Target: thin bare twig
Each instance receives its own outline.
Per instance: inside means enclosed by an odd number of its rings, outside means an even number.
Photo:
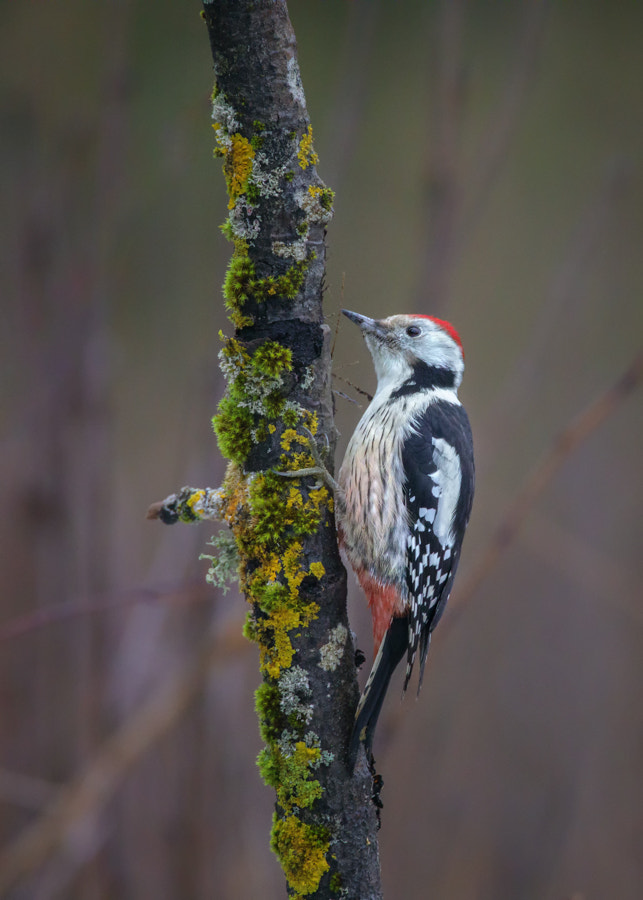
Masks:
[[[341,309],[337,313],[332,345],[331,350],[331,359],[334,359],[335,349],[340,327],[341,315]],[[345,271],[342,275],[340,293],[340,308],[344,307],[345,277]]]

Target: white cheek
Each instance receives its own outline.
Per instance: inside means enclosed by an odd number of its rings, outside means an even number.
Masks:
[[[372,357],[377,377],[376,395],[392,386],[399,386],[411,375],[412,371],[403,354],[394,354],[380,345],[367,340]]]

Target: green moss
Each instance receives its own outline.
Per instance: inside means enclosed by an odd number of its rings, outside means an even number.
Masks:
[[[319,201],[323,209],[327,211],[331,211],[333,206],[335,195],[334,191],[332,189],[324,187],[319,194]]]
[[[244,637],[251,642],[256,643],[258,639],[255,624],[255,620],[251,609],[249,610],[246,615],[242,631]]]
[[[257,689],[255,695],[255,707],[260,723],[260,733],[263,740],[268,744],[274,743],[279,737],[285,724],[280,705],[281,696],[278,686],[274,681],[262,683]]]
[[[228,459],[241,463],[246,459],[252,447],[253,442],[252,437],[253,417],[249,410],[243,408],[239,408],[231,396],[227,395],[221,399],[217,412],[212,421],[222,455]]]
[[[279,819],[275,813],[271,841],[271,847],[279,859],[290,885],[300,898],[314,893],[318,889],[321,878],[330,868],[326,858],[330,845],[328,830],[322,827],[308,825],[292,815]]]
[[[301,898],[314,892],[329,864],[326,859],[330,837],[328,830],[303,822],[300,811],[312,809],[324,791],[314,771],[331,759],[309,727],[312,716],[307,678],[296,662],[296,639],[319,613],[319,606],[302,592],[303,579],[321,579],[325,573],[321,561],[307,561],[302,540],[319,528],[325,509],[332,509],[332,498],[325,487],[313,488],[301,480],[287,480],[270,471],[248,474],[243,470],[255,446],[271,437],[272,447],[281,445],[278,467],[290,471],[313,463],[302,427],[316,432],[316,418],[287,398],[293,367],[293,351],[277,342],[268,340],[252,352],[237,338],[225,339],[219,358],[228,383],[213,423],[222,454],[231,461],[221,496],[221,505],[238,550],[240,584],[251,606],[244,627],[244,636],[258,644],[263,682],[255,694],[261,735],[266,745],[257,762],[264,780],[275,788],[280,816],[275,819],[271,844],[284,869],[291,891]],[[247,312],[273,297],[293,301],[302,289],[315,253],[305,251],[310,223],[327,221],[322,214],[332,203],[332,193],[320,187],[306,194],[295,244],[273,244],[274,257],[282,257],[275,272],[260,278],[253,260],[253,243],[262,228],[263,199],[278,197],[284,183],[293,181],[295,172],[282,166],[270,170],[264,152],[266,124],[255,120],[250,136],[241,134],[240,99],[235,110],[221,93],[212,92],[218,155],[222,156],[231,212],[221,231],[235,244],[223,287],[225,304],[237,332],[254,322]],[[311,127],[299,139],[295,131],[290,135],[300,168],[305,169],[318,161],[312,145]]]
[[[288,600],[288,590],[287,586],[277,581],[266,581],[264,573],[261,568],[250,580],[249,587],[252,593],[253,598],[261,610],[268,615],[280,608]]]
[[[258,348],[252,358],[252,364],[255,370],[261,374],[275,377],[292,370],[292,350],[283,346],[276,342],[272,341],[267,341]]]
[[[308,257],[293,264],[286,273],[280,276],[269,276],[256,282],[254,290],[256,299],[264,300],[269,296],[282,296],[288,299],[295,299],[304,281],[306,273],[311,261],[315,257],[313,252]]]
[[[232,242],[236,240],[232,227],[232,224],[228,218],[224,223],[219,226],[219,228],[226,239]]]
[[[261,198],[261,193],[260,189],[258,185],[254,183],[249,183],[246,191],[246,195],[248,202],[252,205],[256,205],[260,202]]]
[[[275,473],[267,472],[258,474],[253,480],[249,490],[249,496],[253,519],[253,539],[260,544],[266,546],[270,551],[283,552],[282,536],[289,531],[298,536],[304,536],[315,532],[320,523],[323,507],[330,502],[330,494],[325,487],[313,489],[305,497],[299,487],[291,484]]]
[[[247,241],[235,237],[230,221],[221,227],[226,237],[234,241],[235,248],[224,279],[223,292],[226,307],[231,313],[230,317],[237,330],[252,324],[252,319],[243,313],[244,307],[250,299],[260,303],[273,296],[280,296],[290,300],[295,299],[303,284],[307,270],[314,256],[312,253],[306,258],[293,263],[285,274],[278,276],[269,276],[259,279],[249,255]]]
[[[299,741],[285,751],[275,744],[266,748],[259,754],[258,765],[265,782],[276,789],[278,803],[286,814],[292,813],[294,809],[307,809],[323,794],[323,788],[317,780],[311,777],[311,768],[319,764],[321,753],[318,747],[309,746],[303,741]]]
[[[252,293],[255,275],[254,267],[248,255],[246,242],[239,241],[234,251],[225,276],[223,287],[223,292],[227,308],[233,310],[239,308],[247,302]]]
[[[284,425],[289,428],[294,428],[298,423],[300,416],[295,408],[289,408],[283,411],[282,421]]]

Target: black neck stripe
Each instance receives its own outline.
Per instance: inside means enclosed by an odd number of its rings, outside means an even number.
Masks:
[[[400,388],[391,394],[391,399],[415,393],[424,390],[438,388],[455,388],[455,374],[452,370],[440,367],[428,365],[421,361],[414,363],[412,375],[402,384]]]

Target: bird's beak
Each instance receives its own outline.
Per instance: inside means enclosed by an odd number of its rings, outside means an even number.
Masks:
[[[371,334],[381,339],[385,335],[386,331],[380,320],[375,320],[361,314],[346,310],[342,310],[342,313],[353,322],[358,325],[365,335]]]

